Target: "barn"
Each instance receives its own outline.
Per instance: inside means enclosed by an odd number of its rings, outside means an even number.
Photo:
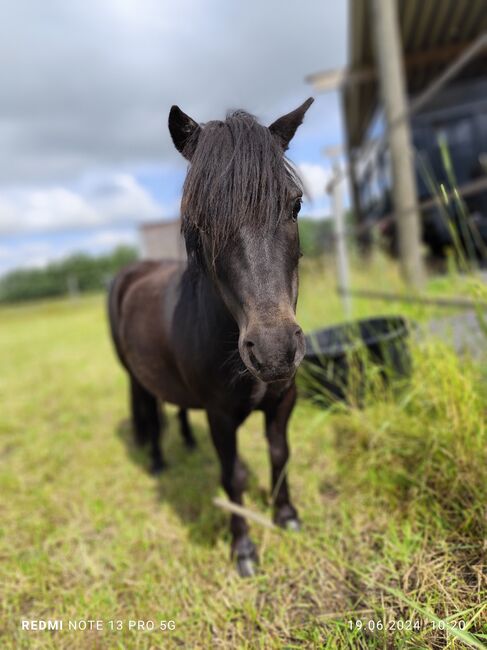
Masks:
[[[169,259],[186,260],[186,254],[184,242],[181,233],[181,222],[179,218],[168,220],[161,220],[142,224],[139,229],[139,234],[141,246],[141,251],[143,259]]]
[[[467,209],[469,225],[487,242],[487,14],[485,0],[397,0],[396,10],[410,133],[414,162],[416,201],[419,209],[423,241],[434,254],[441,256],[452,242],[451,222],[459,228],[462,216],[451,200],[447,219],[435,196],[441,193],[447,196],[458,190]],[[391,128],[384,110],[383,95],[385,68],[380,59],[388,56],[378,41],[377,14],[379,3],[372,0],[353,0],[349,5],[348,65],[345,70],[320,73],[308,77],[318,90],[340,89],[346,138],[346,149],[352,201],[358,231],[365,244],[373,231],[372,224],[380,224],[378,231],[394,240],[395,185],[401,183],[401,173],[394,175],[391,163],[391,147],[384,133]]]

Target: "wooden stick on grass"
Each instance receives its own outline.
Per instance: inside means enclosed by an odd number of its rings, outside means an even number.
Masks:
[[[212,502],[218,507],[222,509],[241,516],[253,521],[269,529],[275,529],[277,528],[271,520],[267,517],[242,506],[219,497],[215,497]]]

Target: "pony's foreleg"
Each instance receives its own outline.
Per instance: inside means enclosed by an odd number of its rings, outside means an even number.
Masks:
[[[188,420],[187,413],[186,409],[180,408],[178,415],[180,423],[180,428],[181,432],[185,445],[189,448],[193,448],[197,446],[197,443],[195,439],[190,425]]]
[[[156,397],[150,393],[138,382],[136,378],[130,375],[130,386],[132,419],[136,442],[140,445],[150,444],[151,466],[151,471],[156,474],[161,472],[165,465],[162,454],[161,447],[161,427],[163,423],[163,417],[160,405]]]
[[[287,438],[287,424],[296,401],[296,388],[294,383],[278,401],[268,406],[265,411],[266,433],[269,449],[271,469],[271,480],[274,517],[275,523],[282,527],[298,530],[300,526],[297,512],[290,499],[287,478],[287,468],[289,457],[289,450]]]
[[[221,467],[221,483],[230,500],[235,503],[241,505],[243,501],[243,492],[245,488],[247,471],[238,457],[237,448],[237,428],[240,423],[230,416],[208,412],[208,418],[211,436],[219,458]],[[254,575],[258,557],[256,548],[248,533],[248,524],[241,515],[231,514],[230,527],[232,538],[231,555],[236,561],[239,574],[243,577]]]

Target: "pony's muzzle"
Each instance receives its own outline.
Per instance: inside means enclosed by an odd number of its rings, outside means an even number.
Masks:
[[[241,338],[239,349],[242,359],[249,370],[262,381],[269,382],[292,378],[304,356],[305,345],[303,332],[296,321],[272,326],[263,325],[250,327]]]

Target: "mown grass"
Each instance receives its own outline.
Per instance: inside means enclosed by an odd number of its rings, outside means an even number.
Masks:
[[[321,409],[301,399],[291,423],[292,460],[289,471],[293,496],[305,524],[302,533],[292,534],[251,526],[260,550],[262,569],[256,578],[242,582],[236,575],[228,559],[227,516],[212,505],[212,497],[220,493],[219,472],[202,413],[190,414],[200,446],[193,454],[184,450],[171,408],[165,444],[170,469],[158,480],[146,473],[146,459],[130,445],[125,379],[114,358],[106,331],[103,297],[95,296],[74,301],[54,301],[0,310],[0,430],[0,534],[1,648],[368,648],[451,648],[468,647],[453,634],[464,620],[468,642],[487,645],[486,599],[487,503],[486,405],[487,387],[482,367],[467,358],[459,360],[446,343],[428,339],[414,346],[414,374],[410,384],[398,394],[372,386],[364,409]],[[299,322],[307,329],[342,320],[341,305],[334,292],[331,268],[304,267]],[[250,417],[239,435],[242,454],[252,471],[246,506],[270,515],[267,452],[259,413]],[[102,632],[22,632],[22,619],[104,620]],[[399,279],[392,264],[380,258],[354,272],[354,284],[401,289]],[[175,620],[175,630],[147,632],[128,630],[129,620]],[[398,312],[399,305],[355,301],[354,316]],[[436,313],[431,307],[407,307],[406,314],[422,321]],[[109,630],[109,620],[123,621],[123,631]],[[455,294],[465,287],[462,280],[455,280]],[[448,283],[430,289],[447,293]]]

